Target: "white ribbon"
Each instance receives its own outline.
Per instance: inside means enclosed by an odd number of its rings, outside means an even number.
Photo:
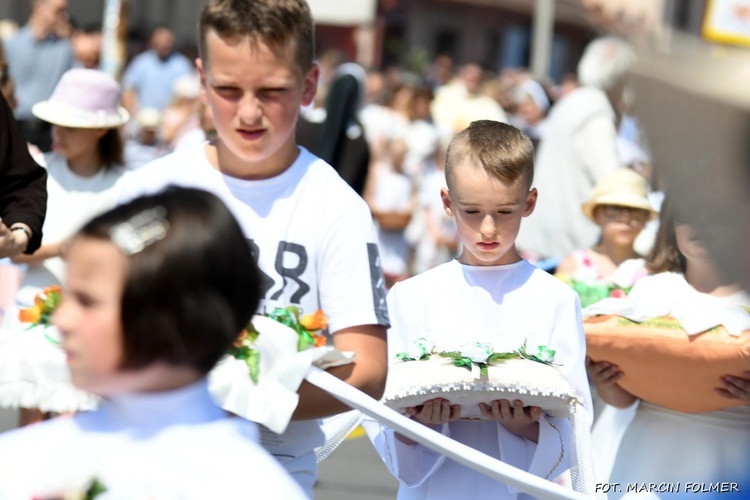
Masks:
[[[308,370],[305,379],[309,382],[326,391],[345,404],[360,411],[397,431],[405,436],[430,448],[461,464],[542,500],[558,500],[562,499],[579,500],[592,498],[504,463],[475,449],[455,441],[429,428],[398,413],[332,375],[312,365]]]

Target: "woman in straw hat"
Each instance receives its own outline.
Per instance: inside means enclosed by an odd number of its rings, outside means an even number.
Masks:
[[[598,225],[601,231],[598,243],[590,249],[580,249],[570,254],[561,262],[556,271],[557,276],[571,284],[579,294],[584,307],[613,294],[616,296],[625,294],[638,278],[646,274],[644,261],[634,248],[634,242],[649,220],[654,218],[657,212],[650,203],[648,197],[648,184],[644,178],[630,169],[623,168],[605,175],[595,187],[589,200],[582,205],[582,210],[586,216]]]
[[[63,257],[67,239],[90,218],[115,206],[119,197],[119,182],[125,171],[123,164],[123,145],[118,128],[128,120],[128,113],[120,105],[121,86],[105,72],[88,69],[72,69],[64,74],[49,99],[36,104],[31,110],[36,117],[52,124],[53,151],[43,156],[48,175],[47,185],[48,203],[41,247],[33,254],[16,257],[14,261],[28,265],[21,288],[16,297],[18,310],[34,306],[39,293],[47,287],[61,284],[65,269]],[[25,359],[20,343],[14,342],[18,363],[31,364],[32,370],[22,370],[8,364],[7,358],[13,350],[8,343],[3,356],[5,366],[0,372],[0,406],[30,408],[40,408],[46,411],[68,411],[78,409],[77,404],[91,405],[91,397],[71,392],[71,387],[43,368],[34,369],[34,359]],[[3,328],[19,331],[29,329],[29,318],[10,313],[4,319]],[[22,411],[21,424],[41,418],[41,412]],[[45,326],[42,339],[55,336]],[[67,392],[54,391],[51,386],[64,388]],[[44,363],[52,362],[45,357]]]

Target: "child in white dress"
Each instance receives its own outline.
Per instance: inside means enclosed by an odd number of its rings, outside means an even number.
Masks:
[[[623,486],[610,492],[609,499],[628,498],[693,498],[706,485],[700,498],[747,498],[750,481],[750,472],[747,467],[750,450],[750,372],[730,373],[715,382],[717,393],[727,398],[747,401],[747,405],[701,413],[688,413],[671,410],[648,401],[640,400],[617,384],[623,375],[615,360],[588,360],[589,372],[599,394],[607,403],[622,409],[639,401],[634,418],[625,432],[615,456],[610,482],[620,482]],[[736,285],[722,278],[710,256],[688,224],[675,221],[671,201],[668,195],[662,206],[660,225],[653,251],[649,258],[649,268],[654,274],[644,278],[635,285],[628,298],[639,309],[669,314],[679,308],[689,307],[692,312],[699,310],[706,316],[720,308],[740,306],[750,308],[750,296]],[[628,492],[625,484],[673,484],[671,491],[651,492]],[[711,490],[710,485],[725,483],[725,491]],[[689,489],[688,482],[698,486],[696,490]]]
[[[53,320],[61,332],[72,381],[77,387],[105,398],[98,410],[40,423],[0,435],[0,498],[56,498],[102,486],[112,498],[238,498],[252,492],[264,497],[307,498],[283,468],[258,444],[255,424],[228,415],[211,401],[205,376],[246,326],[260,299],[260,277],[248,243],[235,219],[218,198],[203,191],[174,188],[163,193],[134,200],[91,220],[71,239],[66,291]]]
[[[3,318],[3,327],[17,332],[11,344],[6,345],[5,353],[15,350],[12,363],[20,366],[4,370],[0,375],[0,400],[5,407],[20,408],[19,425],[25,425],[43,419],[46,412],[64,412],[90,409],[93,404],[91,395],[72,391],[67,379],[58,377],[59,372],[45,368],[46,354],[55,355],[54,348],[42,341],[38,346],[42,355],[41,359],[25,348],[29,324],[19,322],[18,310],[33,306],[36,297],[44,288],[60,284],[65,271],[64,254],[68,238],[90,218],[115,206],[119,196],[125,170],[123,166],[123,148],[119,128],[129,120],[128,112],[120,106],[121,88],[115,79],[100,70],[77,68],[64,73],[50,98],[34,105],[31,112],[38,118],[52,124],[53,151],[38,159],[47,169],[47,209],[41,245],[33,254],[16,256],[12,261],[26,268],[14,305]]]
[[[529,138],[510,125],[486,120],[474,122],[451,141],[446,160],[447,189],[440,191],[446,212],[455,218],[463,250],[458,258],[394,286],[387,296],[392,325],[387,336],[390,361],[421,337],[442,346],[457,341],[491,343],[497,352],[513,351],[527,342],[556,350],[554,361],[584,402],[590,425],[591,403],[584,365],[585,347],[578,296],[568,286],[519,257],[514,244],[522,219],[532,213],[537,197],[537,189],[530,189],[533,173],[533,147]],[[412,418],[480,451],[533,474],[552,480],[568,468],[570,443],[564,441],[570,430],[568,420],[547,416],[539,407],[523,407],[520,401],[497,400],[480,403],[480,412],[487,420],[461,420],[462,407],[438,397],[408,411]],[[452,461],[386,427],[368,424],[368,433],[389,470],[400,480],[398,499],[442,499],[469,498],[517,499],[529,497]]]

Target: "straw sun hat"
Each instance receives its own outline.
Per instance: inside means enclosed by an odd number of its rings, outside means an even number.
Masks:
[[[98,70],[82,69],[72,69],[63,74],[49,99],[35,104],[32,108],[32,112],[37,118],[59,126],[75,128],[113,128],[122,125],[128,121],[129,115],[125,109],[119,105],[120,99],[120,86],[117,81],[104,72]]]
[[[657,211],[651,205],[648,199],[648,183],[642,176],[627,168],[621,168],[602,177],[595,187],[589,200],[582,204],[582,210],[589,219],[594,220],[594,211],[597,206],[606,205],[620,206],[646,210],[651,213],[649,218],[655,218]]]

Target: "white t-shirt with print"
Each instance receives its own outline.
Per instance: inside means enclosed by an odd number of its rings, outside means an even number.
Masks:
[[[388,325],[384,286],[374,225],[368,206],[341,178],[332,167],[303,148],[295,162],[281,174],[265,180],[244,180],[224,175],[213,167],[206,158],[205,143],[167,155],[133,172],[125,188],[122,202],[142,194],[158,192],[170,185],[198,188],[211,192],[224,201],[251,242],[262,274],[263,290],[260,312],[296,304],[306,314],[322,308],[328,318],[331,333],[357,325]],[[263,443],[286,467],[310,494],[317,475],[317,466],[313,450],[324,442],[318,420],[293,421],[281,437],[263,428]]]

